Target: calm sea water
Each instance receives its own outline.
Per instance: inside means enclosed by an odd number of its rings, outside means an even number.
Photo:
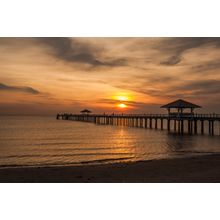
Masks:
[[[0,167],[17,166],[44,166],[84,164],[96,164],[130,161],[148,160],[165,158],[182,157],[186,157],[194,155],[200,155],[212,153],[220,153],[220,136],[196,135],[178,135],[159,130],[138,128],[97,125],[91,123],[67,121],[57,120],[53,117],[19,117],[11,116],[6,117],[0,116]]]

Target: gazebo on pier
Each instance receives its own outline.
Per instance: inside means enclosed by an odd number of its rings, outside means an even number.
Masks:
[[[87,115],[93,112],[89,111],[91,110],[85,109],[81,111],[82,114],[86,114]]]
[[[162,106],[160,107],[162,108],[166,108],[168,110],[168,114],[172,116],[185,116],[185,115],[189,116],[194,114],[194,109],[199,108],[201,108],[201,106],[191,103],[181,99],[179,99],[175,101]],[[175,111],[171,112],[172,109],[175,109]],[[189,111],[184,111],[187,110]]]

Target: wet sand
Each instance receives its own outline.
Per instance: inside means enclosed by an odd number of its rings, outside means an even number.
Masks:
[[[67,183],[181,183],[220,182],[220,155],[208,155],[204,156],[176,159],[168,159],[149,161],[126,163],[99,165],[72,166],[66,167],[55,167],[21,168],[8,168],[0,169],[0,182],[13,183]]]

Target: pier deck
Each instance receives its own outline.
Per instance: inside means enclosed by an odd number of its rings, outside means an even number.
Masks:
[[[168,131],[172,131],[183,134],[183,133],[194,134],[203,134],[207,133],[211,135],[216,135],[214,134],[220,135],[220,114],[160,114],[69,114],[65,113],[63,114],[58,114],[57,119],[78,121],[95,123],[101,125],[107,125],[126,126],[143,128],[158,129],[167,129]],[[208,128],[207,132],[204,130]]]

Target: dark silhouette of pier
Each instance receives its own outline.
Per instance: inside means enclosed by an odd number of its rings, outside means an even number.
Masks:
[[[220,133],[220,114],[200,114],[194,113],[194,108],[201,108],[201,107],[192,103],[181,100],[176,101],[160,107],[168,109],[168,114],[89,114],[89,112],[82,112],[82,114],[70,114],[66,113],[57,115],[57,119],[78,121],[85,122],[89,122],[94,123],[100,125],[106,125],[127,126],[140,128],[159,129],[163,130],[166,129],[169,131],[173,131],[181,134],[185,133],[192,134],[205,134],[205,124],[209,125],[208,126],[208,134],[212,135],[216,135],[215,124],[218,123],[219,135]],[[171,112],[171,109],[175,109],[175,112]]]

